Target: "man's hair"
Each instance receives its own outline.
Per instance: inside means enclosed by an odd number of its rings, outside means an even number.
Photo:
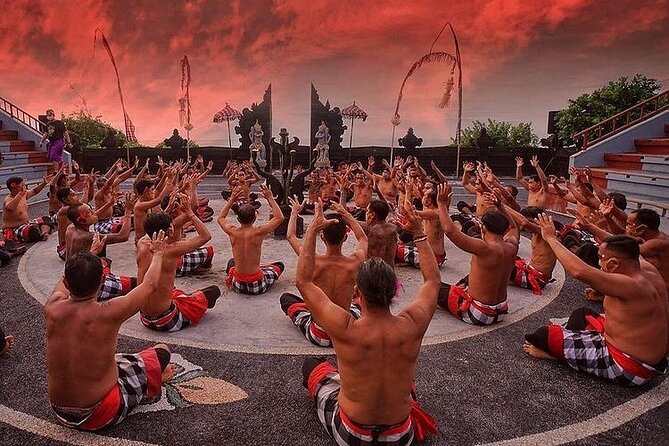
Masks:
[[[362,263],[358,269],[356,284],[366,302],[371,306],[382,308],[388,308],[395,294],[397,278],[392,267],[382,259],[377,257],[373,257],[368,259]]]
[[[100,258],[89,252],[84,251],[76,254],[68,259],[65,266],[65,273],[66,285],[72,296],[82,298],[90,295],[100,288],[103,278],[103,270]]]
[[[59,173],[57,177],[56,178],[56,187],[62,187],[66,179],[67,181],[68,176],[66,173]]]
[[[16,176],[11,176],[13,177],[9,177],[6,181],[6,185],[8,189],[12,189],[11,184],[14,183],[17,187],[23,180],[24,182],[23,178]]]
[[[154,185],[153,181],[149,180],[141,180],[136,183],[135,187],[138,194],[141,195],[145,192],[146,189],[151,187]]]
[[[370,210],[374,213],[379,221],[385,221],[390,211],[390,208],[387,202],[377,199],[372,199],[368,205]]]
[[[659,230],[660,224],[660,217],[658,213],[654,210],[645,208],[640,208],[642,209],[634,210],[631,213],[637,214],[637,223],[644,225],[650,230],[655,231]]]
[[[574,253],[578,257],[590,266],[599,269],[599,256],[598,247],[594,244],[589,242],[585,242],[578,247]]]
[[[427,197],[429,201],[433,206],[437,206],[437,191],[434,189],[432,189],[427,195]]]
[[[345,240],[346,234],[346,224],[340,215],[335,213],[330,213],[325,215],[325,218],[329,220],[335,220],[338,222],[330,225],[323,229],[323,238],[326,244],[331,245],[340,245]]]
[[[504,187],[509,189],[509,192],[513,198],[517,197],[518,193],[518,189],[516,186],[512,185],[508,184],[510,185],[505,185]]]
[[[539,183],[541,182],[540,177],[538,175],[534,174],[535,175],[529,175],[528,180],[529,181],[533,181]]]
[[[382,223],[371,226],[367,235],[368,237],[368,243],[367,258],[378,257],[386,261],[389,265],[393,266],[397,247],[397,227],[391,223],[382,222]]]
[[[73,191],[68,187],[62,187],[57,189],[56,194],[57,199],[62,203],[65,204],[67,199]]]
[[[632,237],[625,235],[614,235],[603,239],[602,244],[606,243],[606,249],[624,258],[632,260],[639,260],[640,250],[638,242]]]
[[[520,214],[532,221],[538,217],[538,215],[545,212],[545,209],[541,207],[535,206],[528,206],[528,207],[521,209]]]
[[[172,223],[172,218],[168,213],[161,211],[158,212],[154,212],[147,215],[143,223],[143,227],[146,234],[152,237],[157,233],[162,230],[166,235]]]
[[[627,201],[625,195],[622,194],[617,192],[612,192],[607,195],[607,197],[613,199],[614,205],[619,209],[624,211],[627,207]]]
[[[84,204],[73,204],[68,206],[66,214],[69,221],[75,224],[79,222],[80,207],[86,205]]]
[[[508,219],[505,215],[500,212],[496,210],[491,210],[482,215],[481,221],[484,227],[489,231],[494,234],[499,235],[504,235],[509,227],[509,223]]]
[[[256,219],[256,208],[248,204],[243,204],[238,208],[237,213],[237,218],[239,222],[244,225],[248,224],[252,224]]]

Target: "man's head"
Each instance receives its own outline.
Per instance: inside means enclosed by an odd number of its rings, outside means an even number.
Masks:
[[[358,171],[355,175],[355,184],[358,185],[363,185],[365,182],[365,176],[362,172]]]
[[[59,188],[68,187],[69,185],[69,176],[65,173],[59,173],[56,178],[56,187]]]
[[[100,258],[89,252],[84,251],[76,254],[68,259],[65,266],[64,279],[64,284],[69,291],[73,300],[83,300],[96,297],[103,282],[104,278],[102,264]]]
[[[391,178],[391,172],[389,168],[385,167],[384,166],[382,173],[382,178],[385,180],[390,180]]]
[[[427,208],[436,209],[437,207],[437,191],[434,189],[427,189],[423,194],[422,198],[422,202],[423,206]]]
[[[633,237],[642,237],[648,232],[658,232],[660,224],[660,217],[658,213],[652,209],[642,208],[643,209],[634,210],[628,215],[626,227],[626,234]]]
[[[325,218],[329,220],[336,220],[338,223],[331,224],[322,230],[322,238],[324,242],[328,245],[334,246],[341,245],[347,237],[346,224],[343,219],[339,214],[333,213],[325,214]]]
[[[96,187],[99,189],[105,186],[106,182],[107,182],[107,178],[103,176],[100,177],[96,179]]]
[[[51,121],[55,119],[55,113],[53,109],[47,109],[45,113],[46,115],[47,121]]]
[[[98,216],[91,208],[88,204],[82,203],[84,204],[74,204],[69,206],[67,210],[67,218],[76,226],[83,226],[87,227],[98,222]]]
[[[238,208],[237,213],[237,218],[240,224],[245,225],[250,225],[254,223],[256,219],[257,212],[256,208],[248,204],[243,204]]]
[[[23,187],[24,183],[24,179],[20,177],[14,176],[12,176],[6,180],[6,185],[10,192],[17,192]]]
[[[507,231],[509,227],[509,222],[506,216],[497,210],[490,210],[483,215],[481,219],[484,231],[500,236],[503,236]]]
[[[627,201],[625,195],[622,194],[617,192],[612,192],[608,194],[607,193],[607,198],[612,199],[614,203],[615,206],[619,209],[624,211],[627,207]]]
[[[135,187],[138,195],[145,199],[153,199],[153,193],[156,189],[153,189],[154,184],[153,181],[147,180],[141,180],[136,183]]]
[[[389,205],[384,201],[377,199],[372,199],[367,207],[366,216],[366,221],[367,225],[372,225],[385,222],[388,215],[390,211]]]
[[[528,189],[533,192],[538,192],[541,188],[541,181],[538,175],[533,175],[529,176],[527,181],[528,185]]]
[[[638,266],[639,262],[640,250],[638,242],[632,237],[625,235],[614,235],[603,240],[599,248],[599,264],[602,271],[607,272],[614,272],[627,265],[634,265]]]
[[[368,235],[368,245],[367,256],[368,258],[377,257],[382,259],[392,267],[394,267],[394,262],[397,249],[397,228],[394,224],[383,222],[369,227]]]
[[[57,189],[56,196],[61,203],[65,205],[73,205],[79,203],[77,199],[76,193],[69,187],[62,187]]]
[[[170,215],[163,211],[157,212],[149,213],[144,220],[143,227],[146,234],[152,237],[160,231],[162,230],[166,235],[171,235],[173,231],[172,223],[172,219]]]
[[[365,301],[370,307],[383,308],[388,308],[392,300],[396,293],[397,278],[393,269],[387,262],[382,259],[377,257],[373,257],[368,259],[361,264],[358,270],[356,281],[356,289],[362,296]]]
[[[514,198],[516,198],[518,194],[518,188],[512,185],[505,185],[504,187],[510,195]]]

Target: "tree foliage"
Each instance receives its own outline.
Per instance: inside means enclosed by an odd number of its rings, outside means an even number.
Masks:
[[[521,123],[514,125],[508,122],[489,119],[485,123],[481,121],[473,121],[472,125],[462,130],[461,139],[462,146],[467,147],[476,147],[476,141],[481,135],[482,128],[484,129],[490,141],[490,147],[497,147],[495,148],[508,147],[533,146],[537,144],[539,138],[534,133],[532,127],[532,123]]]
[[[101,120],[101,116],[93,116],[81,110],[71,114],[67,117],[62,118],[69,132],[75,133],[82,147],[86,148],[93,147],[101,148],[100,144],[107,134],[109,128],[114,131],[121,147],[127,142],[124,134],[107,123]]]
[[[611,81],[606,85],[590,93],[583,94],[574,99],[569,99],[569,107],[558,112],[557,121],[558,137],[567,144],[572,144],[573,135],[635,105],[644,100],[656,95],[662,86],[656,80],[637,73],[633,78],[622,77],[615,81]]]

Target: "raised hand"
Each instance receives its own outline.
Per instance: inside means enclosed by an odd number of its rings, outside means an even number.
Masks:
[[[210,160],[207,164],[206,169],[210,171],[212,170],[214,164],[212,160]]]
[[[464,171],[470,173],[474,171],[475,169],[475,164],[471,162],[467,161],[463,163],[463,167]]]
[[[291,213],[294,214],[298,214],[302,211],[303,207],[303,204],[298,202],[297,200],[292,197],[288,197],[288,201],[291,208]]]
[[[437,186],[437,201],[438,205],[446,206],[447,208],[450,204],[453,192],[452,191],[452,187],[447,183],[442,183]]]
[[[80,167],[78,163],[74,160],[71,161],[73,162],[71,162],[73,170],[80,170]]]
[[[524,161],[522,157],[515,157],[516,165],[516,167],[520,167],[524,165]]]
[[[132,167],[137,168],[139,164],[139,159],[137,155],[135,155],[134,162],[134,166]]]
[[[319,232],[329,226],[338,222],[334,219],[325,219],[323,213],[323,204],[321,199],[319,198],[317,203],[315,205],[315,212],[314,217],[310,225],[309,230],[313,227],[315,231]]]
[[[137,198],[134,194],[130,192],[126,192],[125,194],[125,198],[124,209],[126,212],[132,212],[134,208],[134,206],[137,200]]]
[[[535,220],[539,226],[541,230],[541,235],[544,240],[555,239],[557,238],[556,230],[553,221],[552,217],[547,214],[543,213],[539,214]]]
[[[149,168],[149,163],[150,159],[148,156],[145,161],[144,168],[147,169]]]
[[[373,167],[375,165],[375,161],[374,156],[369,156],[368,159],[368,165],[369,167]]]
[[[530,163],[532,166],[536,168],[539,167],[539,162],[538,157],[539,156],[535,155],[533,156],[532,157]]]
[[[95,232],[93,238],[90,249],[91,254],[99,255],[103,250],[106,244],[107,240],[107,236],[105,234],[105,236],[101,238],[99,233]]]
[[[151,238],[149,248],[152,253],[155,254],[163,252],[167,245],[165,234],[163,230],[158,231],[160,232],[154,234]]]
[[[261,190],[261,193],[266,200],[270,201],[273,197],[271,190],[265,185],[264,184],[260,186]]]
[[[610,215],[613,210],[614,206],[614,203],[612,199],[608,198],[602,201],[600,205],[599,210],[603,216],[607,216]]]
[[[424,232],[422,221],[416,212],[413,206],[404,206],[403,218],[396,220],[397,224],[405,231],[415,236]]]
[[[487,206],[495,207],[499,207],[501,203],[500,198],[496,193],[486,192],[484,192],[484,201]]]
[[[348,210],[343,207],[340,203],[336,202],[331,204],[330,208],[340,215],[345,216],[349,214]]]
[[[401,167],[403,163],[403,160],[401,156],[396,156],[394,160],[394,166],[397,167]]]

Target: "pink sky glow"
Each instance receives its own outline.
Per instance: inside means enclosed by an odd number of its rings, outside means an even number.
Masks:
[[[427,51],[444,23],[451,20],[460,41],[464,75],[463,128],[475,120],[497,119],[515,123],[531,121],[540,138],[546,135],[547,111],[565,108],[568,100],[620,77],[641,73],[669,86],[669,0],[528,0],[404,1],[341,0],[336,2],[304,0],[169,1],[19,0],[3,2],[0,15],[0,96],[36,116],[49,107],[67,115],[83,106],[82,96],[90,112],[122,130],[123,121],[113,68],[103,49],[92,50],[96,27],[104,31],[117,60],[127,111],[135,124],[138,141],[149,146],[159,143],[179,124],[177,99],[181,96],[179,60],[186,54],[191,64],[192,139],[201,145],[228,145],[226,125],[212,123],[212,116],[227,103],[240,110],[260,101],[265,88],[272,83],[274,132],[283,126],[304,142],[309,141],[309,83],[315,84],[322,100],[344,109],[354,101],[370,114],[366,122],[355,122],[354,145],[390,145],[391,119],[400,85],[410,66]],[[402,120],[395,137],[401,137],[411,125],[427,146],[448,144],[455,133],[458,95],[454,92],[449,109],[438,108],[450,67],[444,64],[423,65],[408,81],[400,109]],[[455,53],[450,34],[444,33],[434,50]]]

